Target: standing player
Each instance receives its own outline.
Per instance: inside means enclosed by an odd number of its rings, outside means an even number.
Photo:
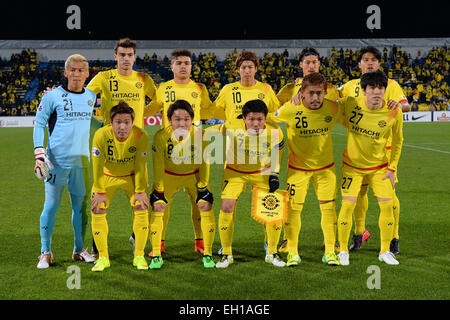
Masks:
[[[59,207],[64,189],[67,184],[70,196],[72,209],[72,223],[75,235],[74,242],[73,259],[92,263],[95,259],[84,250],[84,238],[87,221],[86,210],[90,180],[89,172],[89,137],[91,118],[96,97],[93,92],[83,87],[89,73],[88,61],[81,55],[76,54],[68,57],[65,63],[64,75],[67,79],[67,85],[60,86],[44,95],[37,111],[33,135],[36,162],[35,169],[36,176],[41,180],[45,179],[45,203],[40,219],[41,251],[37,268],[41,269],[48,268],[54,259],[51,249],[51,243],[56,213]],[[44,146],[45,128],[48,124],[48,142],[46,152]]]
[[[248,101],[256,99],[264,101],[268,108],[269,112],[274,112],[279,108],[280,104],[272,88],[269,84],[260,82],[254,78],[259,66],[259,60],[254,52],[247,51],[243,51],[236,59],[235,65],[239,72],[240,80],[226,85],[222,88],[217,98],[214,102],[212,106],[213,117],[229,121],[235,119],[242,114],[243,105]]]
[[[177,100],[185,100],[190,104],[194,112],[193,124],[198,127],[201,123],[201,113],[212,105],[206,86],[200,83],[197,83],[190,79],[192,66],[191,61],[192,53],[187,50],[179,49],[172,52],[171,59],[171,69],[173,73],[173,79],[160,84],[156,92],[155,98],[146,110],[145,116],[153,115],[159,112],[162,114],[162,128],[170,127],[170,122],[167,116],[167,112],[170,106]],[[204,248],[203,238],[200,223],[200,212],[194,198],[191,204],[191,217],[194,228],[194,247],[195,251],[203,254]],[[167,205],[164,214],[164,221],[162,234],[161,249],[164,253],[165,247],[165,237],[167,225],[170,215],[170,205]]]
[[[125,101],[135,111],[135,121],[134,125],[140,128],[144,128],[144,112],[146,96],[152,99],[155,97],[156,87],[151,77],[147,74],[133,70],[133,65],[136,59],[136,42],[128,38],[119,39],[114,49],[114,59],[117,63],[117,68],[100,72],[88,83],[87,88],[101,95],[101,109],[104,125],[110,124],[110,109],[121,101]]]
[[[350,247],[350,250],[359,250],[362,244],[370,235],[365,226],[365,218],[368,207],[368,182],[364,180],[354,213],[355,223],[355,232],[353,236],[353,242]],[[369,46],[360,49],[358,57],[358,65],[363,75],[369,72],[380,70],[381,53],[376,47]],[[399,84],[394,79],[388,79],[385,97],[386,101],[393,100],[399,103],[403,112],[409,112],[410,106]],[[339,89],[342,97],[350,96],[355,97],[357,101],[362,103],[365,98],[361,89],[360,79],[350,80]],[[399,200],[394,190],[393,200],[394,202],[394,235],[391,244],[391,251],[396,254],[399,253],[398,242],[399,237],[398,233],[400,206]],[[389,137],[387,148],[389,154],[391,147],[391,139]],[[397,172],[396,174],[396,183],[397,181]]]
[[[319,202],[321,214],[321,225],[325,241],[325,250],[322,260],[329,265],[339,265],[339,261],[335,253],[336,225],[336,215],[335,200],[337,190],[332,141],[332,130],[340,115],[337,102],[324,99],[327,92],[327,83],[324,77],[318,73],[310,73],[302,79],[301,94],[302,103],[298,105],[291,103],[284,104],[276,113],[276,122],[282,122],[287,123],[289,158],[287,177],[287,189],[290,195],[288,210],[288,218],[284,225],[288,255],[287,266],[297,266],[301,260],[298,254],[298,239],[301,227],[301,214],[311,179]]]
[[[212,209],[213,197],[209,185],[210,166],[208,161],[203,159],[203,152],[205,144],[203,140],[203,131],[192,124],[195,114],[189,103],[184,100],[177,100],[168,108],[167,117],[170,125],[160,130],[155,134],[152,148],[153,156],[154,184],[150,199],[153,208],[150,218],[151,241],[153,250],[153,258],[150,265],[150,269],[160,269],[163,263],[161,255],[161,235],[163,227],[163,218],[166,206],[170,205],[176,192],[183,187],[189,197],[191,202],[198,206],[201,218],[200,225],[204,240],[203,264],[205,268],[213,268],[215,264],[212,258],[212,249],[215,233],[215,217]]]
[[[94,182],[92,189],[91,214],[92,218],[92,231],[99,254],[99,258],[91,271],[102,271],[110,266],[107,237],[108,237],[108,224],[106,218],[107,210],[117,191],[122,189],[126,194],[134,213],[133,226],[135,237],[135,248],[133,264],[139,270],[147,270],[148,266],[144,256],[144,250],[148,237],[148,225],[149,221],[148,212],[149,200],[147,194],[147,183],[148,179],[146,170],[147,156],[149,145],[149,137],[145,130],[133,125],[134,117],[134,110],[125,102],[120,102],[119,104],[111,108],[110,114],[111,124],[97,130],[94,136],[92,149]]]
[[[401,153],[403,137],[402,132],[403,121],[401,108],[389,109],[384,98],[388,80],[385,74],[379,71],[365,73],[361,79],[361,88],[365,98],[362,102],[350,96],[339,101],[342,106],[344,123],[347,128],[347,141],[343,156],[343,161],[341,182],[342,204],[338,219],[338,238],[340,246],[340,252],[338,256],[342,265],[349,265],[348,240],[352,225],[352,216],[363,181],[367,181],[371,187],[380,207],[379,223],[381,243],[379,260],[391,264],[399,264],[390,250],[390,243],[393,237],[394,227],[393,202],[395,183],[395,174]],[[389,136],[392,136],[392,145],[389,159],[386,148]]]
[[[234,229],[234,216],[237,200],[244,191],[247,182],[258,186],[269,187],[269,192],[275,192],[279,187],[279,172],[284,142],[282,130],[277,125],[266,122],[268,111],[266,104],[261,99],[247,101],[242,108],[242,119],[234,119],[223,124],[219,127],[222,134],[227,134],[227,158],[223,176],[222,199],[219,217],[219,233],[222,246],[222,260],[216,264],[216,268],[226,268],[234,261],[232,253],[232,240]],[[285,262],[281,261],[277,251],[277,246],[281,230],[281,222],[266,228],[268,247],[265,261],[279,267],[285,266]]]
[[[309,74],[314,73],[318,73],[320,68],[320,54],[316,49],[312,48],[304,48],[299,56],[300,60],[299,65],[303,72],[303,77],[305,77]],[[290,83],[281,88],[277,95],[278,100],[280,101],[281,105],[290,101],[297,95],[299,105],[301,102],[301,97],[300,97],[303,78],[297,78],[294,83]],[[339,99],[340,97],[339,93],[336,87],[329,83],[327,83],[326,93],[325,98],[333,101]]]

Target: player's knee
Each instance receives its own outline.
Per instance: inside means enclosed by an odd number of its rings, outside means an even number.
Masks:
[[[98,215],[106,214],[107,211],[106,208],[94,208],[92,211],[93,214]]]
[[[164,212],[165,208],[166,208],[167,204],[162,202],[157,202],[153,204],[153,211],[158,212]]]
[[[210,211],[212,207],[211,203],[206,201],[199,201],[197,205],[201,213],[202,212]]]
[[[236,200],[232,199],[222,199],[221,210],[226,213],[230,213],[234,211],[235,205],[236,204]]]

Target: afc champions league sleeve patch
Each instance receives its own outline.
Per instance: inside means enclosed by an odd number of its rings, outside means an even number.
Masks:
[[[101,154],[100,150],[98,148],[94,147],[92,149],[92,155],[96,157],[99,157]]]

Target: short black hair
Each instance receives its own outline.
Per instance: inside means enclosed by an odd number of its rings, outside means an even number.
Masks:
[[[246,117],[250,112],[264,113],[266,117],[268,113],[268,109],[266,104],[263,100],[257,99],[253,100],[251,100],[246,102],[243,107],[242,110],[242,117]]]
[[[388,79],[384,72],[380,70],[375,71],[366,73],[361,76],[360,84],[362,89],[366,90],[366,89],[368,85],[376,87],[382,87],[386,88],[388,83]]]
[[[365,53],[372,53],[378,61],[381,61],[381,52],[375,47],[371,46],[367,46],[360,49],[357,59],[358,62],[360,62],[362,58]]]
[[[183,109],[183,110],[187,111],[191,118],[192,120],[194,117],[194,112],[190,103],[185,100],[179,99],[181,100],[176,100],[175,102],[170,105],[167,111],[167,116],[169,120],[171,119],[175,111],[179,109]]]
[[[130,114],[133,121],[134,121],[135,115],[135,113],[133,109],[124,101],[120,101],[117,105],[113,106],[110,111],[110,121],[112,122],[114,117],[118,114]]]
[[[173,60],[181,56],[185,56],[191,58],[192,58],[192,52],[186,49],[177,49],[173,51],[172,51],[171,55],[171,59]]]
[[[320,55],[318,51],[314,48],[310,47],[307,47],[302,50],[299,57],[299,62],[302,62],[305,57],[311,55],[317,56],[317,57],[320,61]]]

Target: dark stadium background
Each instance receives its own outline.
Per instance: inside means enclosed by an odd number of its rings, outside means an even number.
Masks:
[[[414,2],[398,1],[263,1],[256,2],[244,1],[142,1],[135,2],[77,1],[13,1],[3,5],[3,13],[0,22],[0,40],[23,40],[27,39],[44,40],[114,40],[125,36],[141,40],[203,40],[236,39],[329,39],[352,38],[393,38],[448,37],[450,33],[448,22],[448,1],[431,1]],[[66,8],[73,4],[79,5],[82,13],[82,23],[81,30],[68,30],[66,26],[67,15]],[[366,26],[366,20],[371,15],[366,13],[367,7],[374,4],[381,8],[381,30],[369,30]]]

